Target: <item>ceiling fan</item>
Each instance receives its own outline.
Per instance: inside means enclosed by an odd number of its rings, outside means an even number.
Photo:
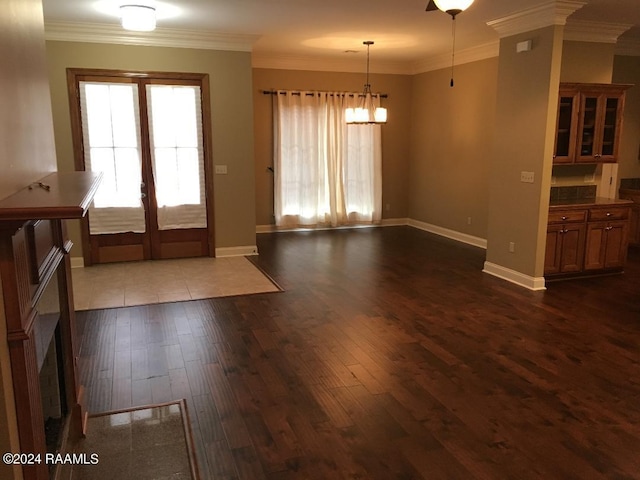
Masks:
[[[429,0],[428,4],[427,4],[425,12],[426,11],[431,11],[438,10],[438,8],[434,0]]]

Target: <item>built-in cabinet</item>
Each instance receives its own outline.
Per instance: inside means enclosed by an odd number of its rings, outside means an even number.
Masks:
[[[100,177],[90,172],[73,172],[69,173],[54,173],[0,201],[0,279],[7,336],[19,439],[18,453],[40,456],[41,462],[24,462],[18,467],[24,480],[49,480],[69,465],[61,465],[51,471],[45,460],[45,453],[66,453],[70,442],[82,435],[83,411],[82,403],[83,391],[79,382],[76,361],[78,356],[70,263],[69,255],[72,244],[65,234],[64,219],[81,219],[85,215],[99,184]],[[44,357],[48,351],[53,351],[56,394],[64,424],[59,437],[51,446],[45,433],[44,404],[49,398],[43,390],[51,384],[42,381]]]
[[[545,277],[571,276],[581,274],[604,273],[622,270],[626,260],[629,235],[629,217],[632,203],[624,200],[597,200],[592,204],[550,206],[547,235],[545,259]]]
[[[556,130],[556,137],[553,164],[591,163],[609,163],[617,161],[618,149],[621,131],[625,97],[625,92],[631,85],[562,83],[560,86]]]
[[[545,266],[545,275],[552,274],[577,273],[583,270],[586,223],[587,210],[582,210],[556,211],[551,211],[549,215],[549,223],[547,232]]]

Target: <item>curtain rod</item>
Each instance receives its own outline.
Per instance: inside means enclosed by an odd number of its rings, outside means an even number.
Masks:
[[[362,94],[350,93],[329,93],[330,96],[337,95],[347,95],[352,97],[357,95],[362,97]],[[264,90],[261,92],[265,95],[276,95],[279,93],[274,90]],[[388,98],[388,94],[372,94],[372,96],[377,97],[384,98]],[[307,92],[305,96],[313,96],[320,92]],[[294,91],[291,95],[300,95],[302,92]]]

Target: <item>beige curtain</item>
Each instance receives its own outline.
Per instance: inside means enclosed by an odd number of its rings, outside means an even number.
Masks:
[[[275,211],[276,225],[280,227],[317,227],[375,223],[380,221],[382,208],[381,189],[381,133],[379,125],[346,125],[344,117],[345,109],[356,105],[358,96],[341,92],[304,92],[278,91],[274,109],[275,141]]]

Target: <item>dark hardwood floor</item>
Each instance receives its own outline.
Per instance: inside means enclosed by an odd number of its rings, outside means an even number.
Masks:
[[[77,313],[81,339],[81,377],[87,389],[89,410],[95,412],[186,398],[192,421],[200,468],[205,479],[557,479],[640,478],[640,251],[632,249],[624,275],[550,283],[546,292],[531,292],[482,273],[485,251],[406,227],[258,235],[258,264],[284,288],[284,292],[239,297]]]

